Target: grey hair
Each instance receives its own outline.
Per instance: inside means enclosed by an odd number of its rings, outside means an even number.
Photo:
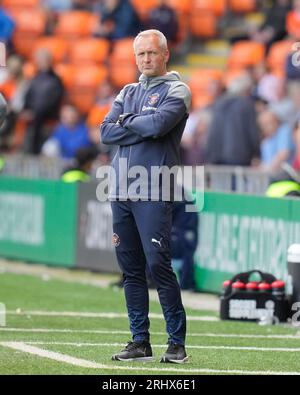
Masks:
[[[135,52],[137,40],[141,37],[147,37],[153,35],[157,36],[159,39],[161,48],[165,50],[169,49],[168,48],[167,40],[164,34],[160,31],[156,29],[148,29],[150,30],[145,30],[140,32],[135,38],[133,44],[134,52]]]
[[[232,94],[233,95],[240,95],[248,91],[252,88],[253,84],[251,77],[247,74],[238,77],[232,80],[228,85],[227,89],[228,93]]]

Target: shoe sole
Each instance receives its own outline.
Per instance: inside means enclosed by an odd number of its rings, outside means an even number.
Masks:
[[[133,361],[142,362],[150,362],[154,361],[154,357],[147,357],[129,358],[121,358],[113,355],[112,360],[116,361],[127,362],[135,362]]]
[[[171,363],[182,364],[187,362],[189,358],[188,357],[188,356],[181,360],[169,359],[168,359],[164,357],[160,360],[160,363]]]

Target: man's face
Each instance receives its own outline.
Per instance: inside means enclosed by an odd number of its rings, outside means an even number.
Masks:
[[[279,126],[279,122],[274,114],[268,111],[264,111],[266,112],[261,113],[258,118],[258,123],[262,133],[263,137],[269,137],[273,136],[276,132]]]
[[[161,48],[160,44],[159,39],[156,35],[148,35],[150,36],[142,37],[138,38],[135,49],[135,53],[136,63],[138,67],[139,71],[147,77],[154,77],[164,75],[166,72],[166,64],[169,58],[169,54],[168,50]]]

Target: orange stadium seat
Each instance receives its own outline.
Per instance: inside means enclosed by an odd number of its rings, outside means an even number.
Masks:
[[[252,41],[244,40],[236,43],[232,46],[228,61],[228,66],[231,68],[241,68],[255,65],[260,62],[264,60],[265,52],[265,47],[263,44]]]
[[[29,59],[31,57],[32,53],[32,49],[35,43],[36,37],[35,35],[25,35],[22,33],[15,32],[12,40],[15,51],[19,54]]]
[[[55,30],[55,34],[62,36],[68,39],[76,39],[80,37],[86,37],[91,35],[94,27],[98,19],[98,16],[89,12],[85,11],[69,11],[67,12],[63,12],[58,15],[58,21]]]
[[[279,72],[284,70],[285,64],[285,62],[288,56],[292,51],[293,47],[293,41],[289,40],[283,40],[281,41],[275,42],[271,47],[269,53],[267,57],[267,64],[270,69],[275,72]]]
[[[28,61],[24,63],[23,68],[23,73],[25,78],[27,79],[31,79],[35,76],[36,72],[36,66],[33,62],[29,61]]]
[[[96,91],[94,90],[80,91],[82,90],[69,90],[68,93],[68,97],[69,99],[76,107],[82,114],[87,114],[91,108],[95,105],[96,97]]]
[[[36,39],[41,36],[45,32],[46,18],[46,14],[41,10],[37,9],[27,10],[23,9],[18,11],[10,11],[10,13],[16,22],[16,29],[13,35],[12,41],[15,48],[16,52],[28,58],[31,56],[33,47]]]
[[[177,41],[179,42],[184,41],[184,40],[187,36],[189,33],[189,15],[183,13],[178,15],[179,29],[177,36]]]
[[[96,97],[97,91],[101,82],[107,78],[108,74],[106,67],[102,66],[90,65],[86,65],[85,67],[79,66],[74,66],[73,82],[68,90],[68,94],[69,98],[76,107],[83,113],[87,113],[95,104]]]
[[[46,21],[46,14],[43,10],[37,9],[33,10],[29,9],[22,9],[20,10],[16,10],[10,11],[11,16],[12,16],[16,23],[16,31],[21,33],[30,34],[41,35],[45,31]]]
[[[157,0],[142,0],[144,1],[138,0],[130,0],[134,8],[141,19],[144,20],[146,19],[152,9],[156,7],[159,3],[159,1]]]
[[[257,0],[229,0],[229,7],[233,12],[240,13],[246,13],[250,12],[255,11],[257,6],[256,1]]]
[[[61,79],[65,88],[70,90],[73,86],[75,77],[74,78],[75,72],[75,66],[72,64],[59,63],[54,66],[54,69],[57,74]]]
[[[209,95],[203,94],[196,92],[192,94],[192,104],[193,108],[203,108],[208,106],[213,103],[213,98]]]
[[[33,50],[32,55],[34,55],[34,52],[39,49],[47,49],[52,54],[54,63],[62,62],[66,60],[67,59],[68,51],[68,42],[61,37],[53,36],[45,36],[38,38],[35,42]]]
[[[221,70],[217,69],[203,69],[195,71],[191,75],[191,77],[189,81],[189,85],[192,91],[207,94],[209,94],[210,83],[213,81],[222,81],[224,74],[225,73]]]
[[[84,67],[78,66],[74,66],[74,78],[73,85],[74,83],[74,88],[91,89],[97,88],[101,82],[107,78],[108,74],[107,68],[105,66],[91,65],[87,65]]]
[[[109,111],[110,109],[110,105],[103,105],[101,106],[96,104],[96,105],[89,110],[87,120],[87,125],[90,127],[95,127],[100,125],[104,119],[104,118]]]
[[[24,119],[20,118],[18,118],[16,122],[16,124],[14,128],[14,132],[12,136],[11,146],[13,151],[19,151],[23,148],[24,144],[25,137],[26,135],[27,123]]]
[[[178,34],[177,41],[181,42],[185,39],[188,33],[189,29],[189,16],[191,13],[192,9],[192,3],[194,3],[190,0],[168,0],[167,3],[170,6],[176,11],[178,17],[179,25],[179,30]]]
[[[77,41],[75,46],[71,46],[70,53],[70,61],[75,64],[85,64],[98,63],[102,63],[107,59],[109,52],[110,45],[108,40],[103,39],[85,38],[87,39],[81,39]]]
[[[221,84],[223,79],[224,71],[217,69],[202,69],[196,71],[192,73],[189,83],[192,93],[193,101],[193,106],[202,107],[212,103],[215,97],[215,84]]]
[[[115,87],[119,89],[123,88],[125,84],[133,83],[137,81],[137,70],[136,66],[132,65],[121,65],[115,64],[110,67],[110,78],[112,83]]]
[[[220,16],[224,14],[226,10],[226,4],[227,0],[195,0],[193,3],[192,9],[192,13],[197,12],[212,12],[215,16]]]
[[[286,21],[286,29],[289,35],[294,39],[300,40],[300,20],[296,12],[294,11],[290,11],[287,16]]]
[[[168,5],[169,5],[176,10],[178,14],[188,14],[191,12],[192,6],[193,1],[189,0],[167,0]]]
[[[113,64],[122,62],[127,63],[135,64],[135,58],[133,50],[133,42],[134,40],[130,38],[124,38],[126,39],[121,39],[114,42],[112,52],[110,56],[110,63]]]
[[[211,38],[216,36],[217,34],[217,17],[212,13],[204,12],[200,12],[202,13],[194,13],[190,15],[189,24],[190,30],[193,36],[197,37],[206,38]]]
[[[41,5],[41,1],[39,0],[2,0],[2,6],[9,9],[12,8],[23,8],[21,9],[30,8],[37,8]]]

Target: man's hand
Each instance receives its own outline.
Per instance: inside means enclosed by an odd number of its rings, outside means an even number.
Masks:
[[[132,115],[135,115],[131,113],[123,113],[125,114],[120,114],[117,122],[115,123],[118,125],[123,126],[123,124],[126,118],[127,118]]]

